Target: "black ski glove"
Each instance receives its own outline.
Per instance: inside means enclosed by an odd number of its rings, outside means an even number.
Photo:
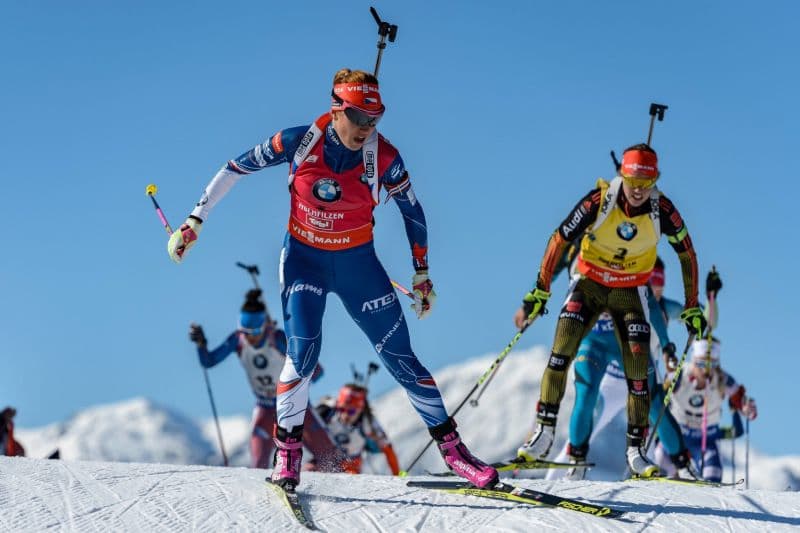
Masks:
[[[693,307],[686,309],[681,313],[680,318],[686,325],[689,335],[693,335],[700,339],[707,326],[707,321],[702,311],[699,307]]]
[[[190,340],[198,345],[198,347],[204,347],[208,344],[202,328],[200,325],[192,323],[190,326],[189,335]]]
[[[716,299],[716,297],[723,284],[719,275],[715,268],[712,267],[712,270],[708,273],[706,281],[706,294],[709,295],[713,294]]]

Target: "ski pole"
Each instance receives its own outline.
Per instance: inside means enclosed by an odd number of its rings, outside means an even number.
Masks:
[[[705,455],[707,448],[708,418],[708,391],[710,387],[711,373],[711,359],[713,336],[712,337],[714,305],[714,295],[712,291],[708,296],[709,300],[708,319],[708,324],[706,338],[706,366],[704,370],[706,381],[703,398],[703,407],[701,441],[701,452],[700,471],[702,475],[705,463]],[[716,272],[715,266],[712,265],[712,272]]]
[[[649,113],[651,117],[647,141],[647,145],[650,146],[655,120],[657,116],[658,121],[663,121],[665,112],[669,106],[655,103],[650,103]]]
[[[695,336],[690,334],[678,365],[675,371],[669,387],[665,395],[661,409],[655,423],[652,427],[653,429],[648,437],[644,450],[644,454],[647,454],[657,432],[657,429],[670,401],[673,390],[677,381],[680,377],[687,355]]]
[[[402,293],[409,297],[410,299],[414,300],[415,298],[414,294],[409,290],[397,282],[393,280],[390,280],[391,284]]]
[[[473,407],[477,407],[479,404],[479,400],[493,379],[499,371],[501,365],[504,359],[499,361],[492,372],[489,377],[484,383],[478,394],[475,398],[470,400],[470,405]],[[518,339],[515,335],[515,337],[506,349],[509,350]],[[522,331],[530,324],[526,324],[522,330],[517,334],[521,336]]]
[[[669,404],[673,390],[679,378],[693,340],[695,336],[690,334],[687,340],[685,348],[664,398],[663,405],[656,420],[656,423],[652,426],[653,430],[649,436],[644,450],[645,454],[648,452],[657,431],[658,426]],[[708,296],[709,302],[709,318],[708,322],[709,336],[710,337],[711,326],[713,317],[714,301],[714,295],[712,291]],[[702,333],[698,332],[696,337],[699,341]]]
[[[157,186],[154,184],[150,184],[146,186],[146,195],[149,196],[152,201],[158,216],[160,219],[168,235],[172,235],[173,231],[166,218],[163,212],[155,198],[155,195],[157,191]]]
[[[235,265],[247,271],[251,275],[254,285],[256,289],[260,289],[260,286],[257,277],[260,273],[257,265],[246,265],[241,262],[237,262]]]
[[[489,377],[485,382],[475,398],[470,400],[470,404],[473,408],[478,407],[480,399],[486,389],[492,381],[495,376],[498,372],[502,362],[496,366],[494,370]]]
[[[707,448],[707,397],[708,395],[707,390],[709,386],[708,380],[706,383],[706,391],[704,392],[703,401],[702,430],[701,428],[701,450],[700,471],[702,475],[704,469],[705,461],[705,455]]]
[[[457,407],[451,414],[451,419],[455,416],[467,402],[472,395],[497,368],[502,362],[527,329],[533,322],[533,320],[525,323],[492,364],[484,373]],[[432,437],[402,473],[401,471],[401,476],[409,472],[421,458],[434,441]]]
[[[708,421],[708,393],[710,386],[710,381],[712,378],[710,371],[711,361],[711,346],[712,344],[711,325],[709,324],[707,336],[706,361],[706,365],[704,372],[706,381],[704,389],[703,400],[703,408],[701,428],[701,449],[700,472],[703,472],[705,464],[705,456],[707,449]],[[710,306],[709,315],[709,322],[711,317],[712,309]]]
[[[734,434],[731,440],[731,447],[732,451],[731,453],[732,461],[731,459],[732,465],[732,482],[735,483],[736,481],[736,447],[735,443],[737,438]],[[733,421],[732,424],[733,426]]]
[[[381,62],[383,50],[386,48],[386,39],[388,38],[389,42],[394,42],[396,38],[398,26],[381,20],[375,8],[370,6],[370,11],[378,26],[379,39],[377,45],[378,52],[374,72],[374,76],[377,78]]]
[[[750,447],[749,430],[749,424],[750,420],[749,417],[745,417],[745,474],[745,488],[749,490],[749,451]],[[747,398],[744,399],[747,400]]]
[[[225,449],[215,403],[212,392],[207,369],[203,366],[203,372],[208,393],[216,428],[220,448],[223,459],[224,466],[228,467],[228,458]]]

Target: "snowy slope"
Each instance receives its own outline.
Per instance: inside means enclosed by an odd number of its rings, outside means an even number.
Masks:
[[[213,420],[197,422],[145,399],[134,399],[126,402],[86,409],[67,421],[37,429],[17,429],[18,438],[25,446],[30,457],[45,457],[58,446],[62,459],[160,463],[222,465]],[[506,358],[477,408],[466,404],[456,417],[464,439],[477,454],[490,462],[511,457],[530,429],[541,376],[548,356],[542,347],[525,351],[513,352]],[[403,390],[398,388],[372,402],[374,410],[393,442],[402,466],[406,467],[428,440],[428,434],[416,413],[412,410]],[[800,490],[800,457],[768,457],[750,449],[750,488],[781,490]],[[591,448],[590,458],[600,465],[589,473],[589,479],[619,480],[624,469],[623,452],[625,423],[624,413]],[[451,412],[497,356],[488,355],[434,372]],[[249,465],[249,415],[220,419],[227,453],[233,466]],[[574,401],[573,388],[570,383],[562,407],[562,415],[558,427],[559,438],[552,454],[566,439],[569,415]],[[443,464],[434,449],[430,448],[412,473],[443,469]],[[367,472],[388,473],[384,459],[380,454],[366,461]],[[737,446],[737,477],[742,477],[744,468],[744,439],[739,439]],[[729,463],[729,447],[726,443],[721,451]],[[726,477],[732,471],[726,463]]]
[[[694,531],[791,531],[800,528],[800,494],[794,492],[750,491],[636,482],[583,482],[520,480],[519,485],[607,505],[627,512],[620,521],[601,518],[561,509],[544,508],[442,493],[407,487],[403,479],[384,476],[362,476],[306,474],[302,484],[306,510],[321,530],[334,532],[457,531],[617,531],[666,530],[675,532]],[[0,457],[0,531],[35,532],[51,529],[61,531],[208,531],[302,531],[263,481],[266,471],[243,468],[65,461]]]

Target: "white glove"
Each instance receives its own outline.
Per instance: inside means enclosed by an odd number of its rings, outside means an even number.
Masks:
[[[427,269],[416,272],[412,279],[412,285],[414,296],[414,303],[412,307],[416,313],[419,319],[423,319],[427,317],[431,310],[436,299],[436,294],[433,288],[433,284],[429,278]]]
[[[173,232],[169,239],[167,246],[168,253],[170,257],[174,262],[179,263],[182,261],[184,255],[195,243],[202,227],[202,222],[197,218],[189,216],[179,229]]]

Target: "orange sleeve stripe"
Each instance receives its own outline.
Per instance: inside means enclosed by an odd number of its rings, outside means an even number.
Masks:
[[[555,231],[549,240],[541,266],[537,283],[541,283],[543,289],[549,291],[554,271],[563,253],[567,243],[561,236],[558,231]]]

